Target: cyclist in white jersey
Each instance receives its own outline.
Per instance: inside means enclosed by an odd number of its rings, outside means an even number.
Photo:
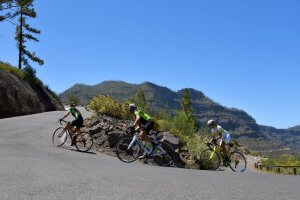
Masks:
[[[207,123],[207,124],[211,131],[213,137],[209,143],[210,143],[214,140],[218,142],[217,143],[221,148],[222,152],[225,156],[225,159],[228,160],[228,152],[226,148],[226,145],[230,143],[231,137],[229,133],[219,125],[218,126],[215,120],[209,120]]]

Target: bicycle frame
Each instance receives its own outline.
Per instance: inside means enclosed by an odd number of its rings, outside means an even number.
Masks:
[[[224,155],[222,151],[221,152],[221,147],[215,142],[213,142],[214,146],[213,149],[209,144],[208,146],[209,148],[213,150],[213,151],[210,156],[210,159],[212,159],[215,153],[217,153],[222,156],[223,160],[225,156]],[[227,152],[227,154],[229,154],[231,149],[230,144]]]
[[[157,145],[159,146],[154,146],[152,150],[153,151],[149,151],[143,144],[140,139],[139,135],[137,133],[135,134],[134,135],[131,142],[130,143],[128,147],[128,151],[130,149],[135,142],[137,142],[140,147],[144,150],[144,153],[145,151],[147,155],[151,155],[155,150],[155,149],[159,149],[163,154],[166,154],[166,152],[161,146],[161,144]]]

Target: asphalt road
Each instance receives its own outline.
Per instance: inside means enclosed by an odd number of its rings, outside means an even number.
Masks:
[[[129,164],[122,163],[116,158],[103,155],[98,155],[86,153],[80,153],[69,148],[58,148],[53,146],[51,139],[53,131],[58,127],[57,120],[62,116],[64,112],[50,112],[46,113],[0,120],[0,200],[48,200],[76,200],[83,199],[90,200],[109,199],[136,200],[146,199],[169,200],[176,199],[180,200],[191,199],[213,200],[217,199],[270,200],[300,200],[300,176],[273,175],[256,172],[250,170],[242,174],[229,171],[217,172],[157,167],[137,163]]]

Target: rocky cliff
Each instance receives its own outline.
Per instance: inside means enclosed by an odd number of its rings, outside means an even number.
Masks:
[[[5,71],[0,69],[0,118],[10,117],[31,114],[49,111],[64,110],[63,106],[59,99],[54,96],[49,90],[41,86],[34,86],[25,81],[20,79],[14,75]]]

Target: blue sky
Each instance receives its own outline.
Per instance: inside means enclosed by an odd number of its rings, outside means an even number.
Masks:
[[[234,0],[127,0],[92,0],[88,1],[68,0],[61,1],[57,0],[46,1],[36,0],[37,19],[31,20],[32,25],[41,29],[42,33],[39,37],[40,43],[28,43],[28,47],[37,52],[39,56],[45,60],[45,66],[32,65],[37,69],[39,77],[54,90],[59,93],[77,83],[96,84],[105,80],[121,80],[133,83],[139,83],[149,81],[177,90],[182,88],[191,87],[202,91],[209,97],[222,104],[229,107],[235,107],[245,110],[256,119],[258,123],[283,128],[300,124],[300,94],[299,90],[300,82],[300,2],[296,0],[251,0],[246,1]],[[14,38],[15,27],[8,23],[0,23],[0,59],[15,65],[17,64],[17,53]]]

